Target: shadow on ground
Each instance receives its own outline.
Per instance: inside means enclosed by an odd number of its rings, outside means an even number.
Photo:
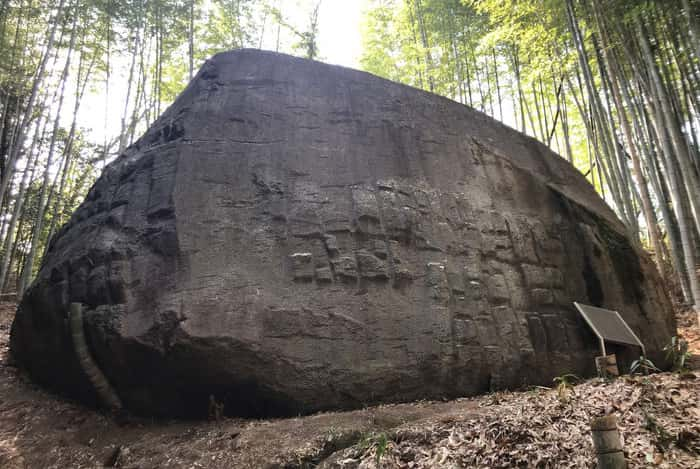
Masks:
[[[9,329],[16,305],[0,302],[0,468],[70,468],[119,467],[144,468],[169,467],[206,468],[352,468],[403,467],[407,468],[519,466],[528,467],[594,467],[587,422],[593,415],[607,411],[619,414],[628,459],[633,467],[645,467],[651,464],[663,467],[696,467],[700,456],[700,381],[691,372],[684,377],[666,372],[646,378],[621,378],[614,381],[590,380],[572,389],[570,395],[562,399],[554,389],[534,388],[526,392],[497,393],[470,399],[379,406],[351,412],[325,413],[304,417],[273,420],[225,419],[209,422],[157,421],[131,418],[122,423],[109,416],[52,395],[34,385],[21,371],[8,364]],[[691,319],[679,318],[680,330],[691,346],[694,367],[700,366],[700,334]]]

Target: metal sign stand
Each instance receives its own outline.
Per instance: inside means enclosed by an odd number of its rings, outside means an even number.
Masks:
[[[615,376],[619,375],[616,356],[614,354],[608,355],[606,349],[606,342],[618,344],[636,346],[640,347],[643,355],[646,355],[645,347],[641,341],[617,311],[581,304],[574,301],[574,305],[589,326],[598,338],[602,355],[595,359],[598,372],[600,376]]]

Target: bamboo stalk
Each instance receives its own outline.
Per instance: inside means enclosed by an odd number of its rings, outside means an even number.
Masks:
[[[102,404],[109,409],[113,411],[118,411],[122,409],[122,403],[115,391],[92,357],[89,350],[85,336],[82,311],[82,305],[79,303],[70,303],[70,322],[72,339],[76,355],[82,369],[93,386]]]

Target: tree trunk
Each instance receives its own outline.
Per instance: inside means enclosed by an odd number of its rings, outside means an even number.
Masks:
[[[468,94],[469,106],[473,107],[473,98],[472,89],[471,76],[469,64],[469,59],[470,55],[465,51],[464,63],[465,67],[466,87]],[[466,43],[465,46],[466,49]]]
[[[0,268],[0,291],[4,291],[4,287],[6,282],[6,277],[10,267],[13,249],[13,239],[20,217],[26,197],[26,189],[28,185],[33,179],[37,165],[39,153],[34,151],[36,144],[39,139],[34,138],[32,142],[31,146],[28,152],[28,162],[23,174],[18,190],[17,196],[10,220],[8,229],[3,244],[3,255]],[[37,122],[35,132],[39,133],[42,122],[41,117]],[[40,133],[45,134],[45,124],[44,131]]]
[[[611,168],[610,174],[606,174],[606,178],[610,184],[612,195],[621,217],[633,237],[637,235],[633,230],[635,214],[631,211],[629,198],[625,196],[621,190],[622,183],[619,173],[619,169],[615,161],[616,150],[609,132],[610,128],[605,123],[603,107],[595,87],[583,41],[583,37],[578,27],[574,12],[572,0],[566,0],[567,18],[570,30],[574,39],[578,55],[580,68],[581,68],[591,104],[591,114],[593,122],[597,125],[601,135],[603,152]]]
[[[435,92],[435,85],[432,73],[432,59],[424,19],[423,13],[420,0],[414,0],[415,4],[416,15],[418,22],[421,39],[424,51],[426,67],[426,73],[429,84],[429,88],[431,92]]]
[[[188,42],[189,66],[189,80],[191,81],[193,77],[194,61],[194,5],[196,0],[190,0],[189,9],[189,19]],[[262,33],[261,35],[261,43],[262,44]],[[259,48],[262,48],[261,44],[260,46]]]
[[[545,133],[542,117],[541,109],[538,98],[538,94],[536,86],[534,80],[531,85],[532,85],[532,91],[536,113],[538,123],[540,132],[539,139],[541,142],[546,143],[546,131]]]
[[[128,129],[126,120],[127,118],[128,110],[132,89],[135,65],[140,45],[140,32],[141,28],[139,23],[136,27],[136,32],[134,40],[133,52],[132,52],[127,85],[126,96],[121,121],[121,128],[119,142],[118,153],[121,154],[127,146],[127,141]]]
[[[642,173],[640,160],[632,131],[617,83],[625,80],[617,67],[617,63],[611,57],[609,51],[610,45],[603,22],[595,2],[591,2],[601,36],[602,44],[602,54],[609,73],[611,91],[618,116],[632,161],[632,170],[637,186],[640,191],[642,208],[651,240],[659,273],[664,273],[661,243],[661,239],[653,206],[646,182]]]
[[[541,73],[538,77],[540,100],[542,111],[542,115],[544,123],[543,141],[548,147],[550,146],[549,142],[550,142],[548,130],[549,130],[549,122],[547,112],[548,105],[547,104],[547,99],[545,96],[542,78]]]
[[[685,15],[689,24],[689,30],[694,46],[694,53],[697,59],[700,60],[700,27],[694,17],[693,12],[691,8],[689,0],[682,0],[682,4]]]
[[[666,179],[669,184],[670,193],[679,228],[683,253],[685,261],[685,267],[690,287],[692,304],[695,311],[700,315],[700,285],[696,272],[695,249],[691,217],[686,208],[685,199],[686,195],[681,178],[677,174],[675,164],[672,157],[673,151],[667,130],[663,125],[663,118],[661,109],[656,106],[656,119],[651,120],[658,140],[661,144],[666,170]]]
[[[412,35],[413,41],[417,49],[419,46],[418,40],[417,38],[415,29],[415,20],[413,10],[410,5],[408,9]],[[417,54],[415,58],[417,66],[419,88],[424,89],[423,77],[421,59]],[[279,45],[279,36],[278,38],[278,47]]]
[[[30,249],[26,259],[26,263],[19,286],[18,295],[21,296],[29,285],[33,271],[33,264],[39,245],[44,219],[44,214],[46,209],[51,165],[53,158],[55,148],[56,138],[60,124],[60,116],[65,94],[65,87],[69,73],[71,57],[75,44],[79,2],[76,2],[75,6],[71,36],[66,58],[65,66],[60,79],[61,87],[54,125],[49,148],[37,215],[34,225]]]
[[[493,118],[495,118],[495,115],[493,103],[493,95],[491,87],[490,72],[488,61],[489,61],[488,56],[484,56],[485,63],[484,70],[486,77],[486,97],[488,97],[489,115]]]
[[[107,26],[106,49],[106,70],[105,81],[104,122],[103,130],[104,136],[102,162],[106,161],[108,157],[108,148],[107,144],[108,140],[108,122],[110,102],[109,103],[110,89],[111,61],[111,33],[112,29],[111,24],[111,11],[107,11]]]
[[[686,142],[682,134],[659,74],[640,18],[636,18],[637,22],[637,36],[647,63],[647,68],[651,77],[653,94],[658,102],[657,108],[661,110],[660,123],[664,123],[669,133],[672,146],[675,151],[676,159],[680,167],[685,189],[694,215],[693,219],[695,223],[696,230],[700,233],[700,184],[697,174],[692,166]],[[700,301],[700,297],[695,296],[696,302]]]
[[[573,166],[573,154],[570,141],[569,131],[568,110],[566,102],[566,93],[562,87],[562,96],[561,100],[562,110],[562,130],[563,132],[567,159]]]
[[[605,101],[605,106],[599,105],[598,107],[601,123],[607,128],[604,131],[608,136],[611,147],[610,153],[611,159],[610,164],[618,179],[621,195],[625,210],[628,214],[630,231],[632,241],[639,244],[639,229],[637,213],[634,204],[636,192],[630,180],[627,160],[622,144],[618,142],[615,121],[612,112],[613,106],[610,99],[610,82],[607,67],[602,57],[600,45],[598,43],[596,34],[591,35],[601,79],[601,88]]]
[[[641,146],[650,180],[658,201],[669,239],[669,252],[672,265],[679,282],[685,303],[692,303],[692,295],[687,275],[678,226],[673,211],[665,182],[661,177],[659,163],[655,154],[655,146],[654,131],[648,114],[641,103],[634,103],[627,89],[626,81],[621,81],[620,85],[628,105],[632,109],[633,121]],[[659,148],[656,154],[664,150]]]
[[[499,114],[499,120],[503,121],[503,115],[502,100],[499,79],[498,68],[498,64],[495,49],[492,48],[492,53],[494,64],[494,72],[495,82],[497,93],[498,104]]]
[[[526,129],[525,112],[523,100],[523,95],[520,72],[520,65],[516,46],[512,46],[512,54],[514,74],[515,75],[518,95],[518,99],[520,115],[521,123],[521,132],[526,133]]]
[[[64,0],[59,0],[56,16],[54,18],[52,26],[48,35],[46,49],[38,67],[32,84],[32,88],[21,125],[20,125],[6,166],[6,170],[0,183],[0,208],[3,204],[14,171],[14,167],[24,144],[24,140],[26,136],[26,131],[32,118],[37,95],[44,78],[46,69],[46,65],[51,54],[55,37],[56,30],[61,20],[63,13]]]
[[[84,94],[86,86],[89,80],[91,72],[95,62],[96,56],[94,56],[86,71],[81,85],[81,74],[83,58],[81,53],[80,65],[78,71],[78,77],[76,81],[76,87],[75,98],[72,121],[62,157],[63,163],[61,173],[61,180],[55,196],[48,234],[46,241],[44,255],[48,249],[51,240],[53,236],[62,211],[62,200],[67,179],[72,161],[71,157],[76,129],[78,112],[80,108]],[[51,200],[51,194],[48,199]]]

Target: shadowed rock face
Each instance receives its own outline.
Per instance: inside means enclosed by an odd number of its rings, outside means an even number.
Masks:
[[[619,310],[645,344],[653,360],[675,330],[669,302],[646,255],[630,244],[621,223],[579,172],[541,144],[469,108],[443,98],[356,71],[266,52],[243,50],[216,55],[149,131],[106,169],[68,224],[56,235],[37,278],[20,305],[12,332],[12,353],[37,381],[90,402],[95,396],[76,359],[66,317],[70,301],[85,303],[84,327],[92,355],[129,409],[155,415],[204,415],[210,393],[226,404],[225,412],[234,415],[284,415],[388,401],[460,396],[526,384],[547,383],[562,373],[593,374],[597,342],[572,307],[572,300]]]

